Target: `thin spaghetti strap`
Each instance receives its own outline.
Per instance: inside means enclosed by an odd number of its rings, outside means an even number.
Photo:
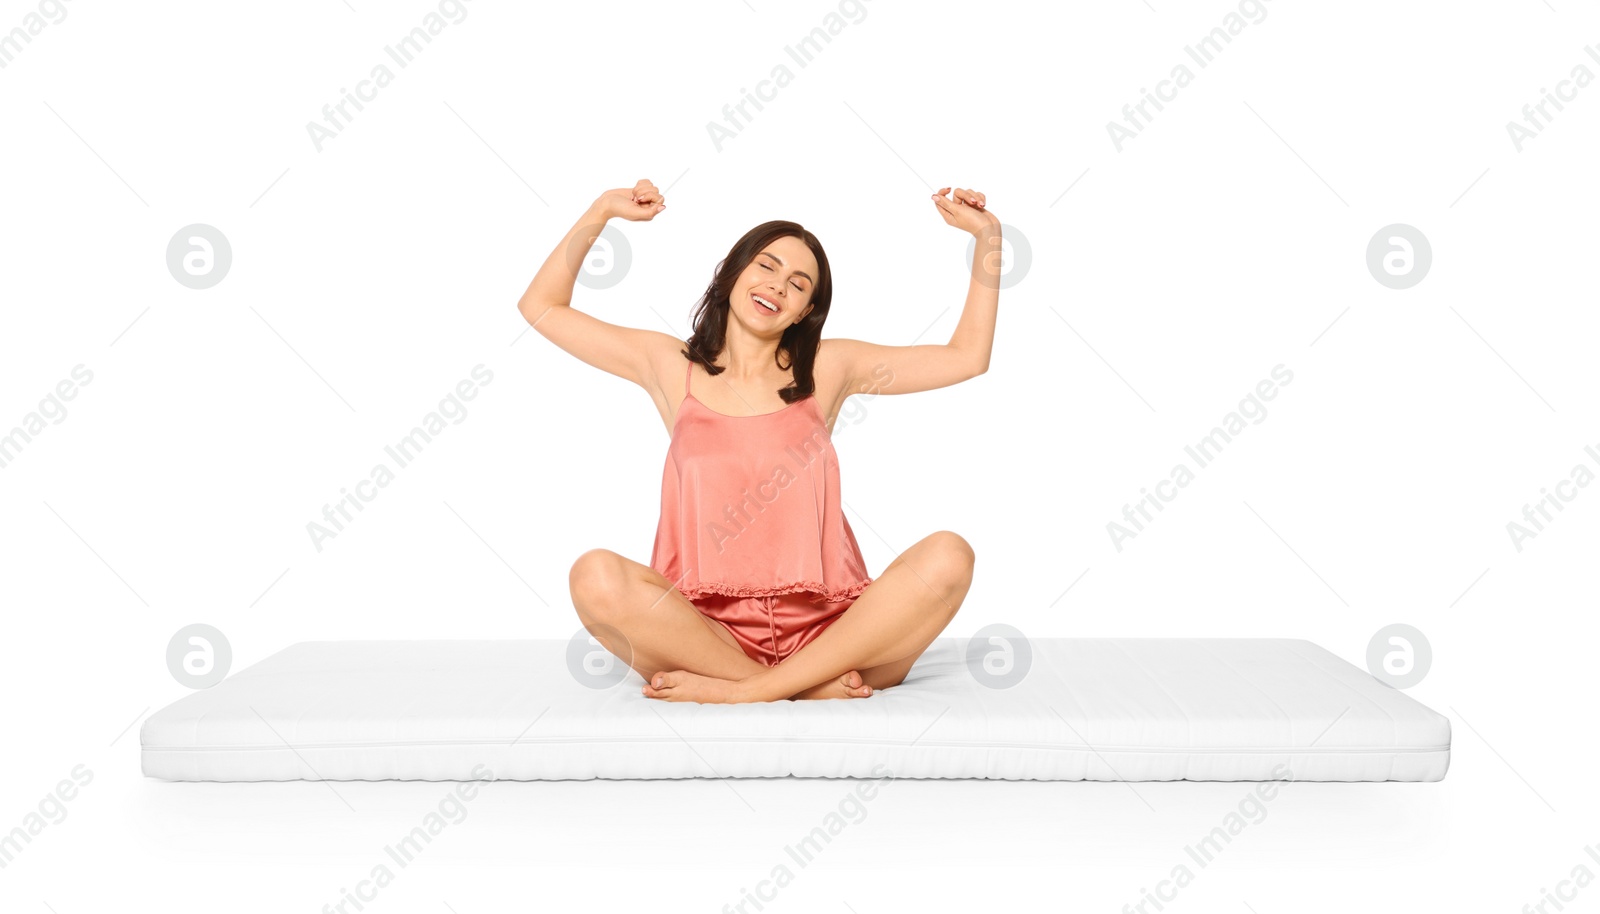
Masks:
[[[686,396],[688,396],[690,392],[690,383],[692,376],[693,361],[688,359],[688,365],[686,369],[686,377],[685,381],[686,385]]]

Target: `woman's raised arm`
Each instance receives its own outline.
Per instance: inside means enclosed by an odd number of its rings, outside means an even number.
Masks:
[[[890,347],[852,339],[825,339],[819,358],[836,358],[837,369],[846,379],[846,395],[865,392],[869,386],[872,393],[903,394],[949,386],[983,373],[988,370],[996,324],[1001,273],[1001,232],[999,219],[987,210],[983,193],[957,187],[951,200],[945,199],[946,187],[932,197],[946,223],[975,235],[976,247],[965,303],[960,319],[948,343]]]
[[[570,307],[579,266],[610,218],[619,217],[633,221],[648,221],[665,208],[664,199],[652,183],[643,179],[633,188],[610,189],[599,196],[549,255],[518,302],[518,310],[539,334],[591,366],[634,382],[647,389],[657,384],[655,365],[667,363],[667,355],[675,356],[684,342],[664,333],[612,324]]]

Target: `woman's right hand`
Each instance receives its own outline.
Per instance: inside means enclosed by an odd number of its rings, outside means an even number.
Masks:
[[[632,188],[620,188],[605,191],[597,200],[605,217],[618,217],[631,221],[649,221],[665,208],[664,198],[654,184],[647,179],[642,179]]]

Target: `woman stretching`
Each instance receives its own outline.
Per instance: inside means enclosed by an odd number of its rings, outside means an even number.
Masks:
[[[688,342],[662,333],[613,325],[570,307],[578,266],[610,218],[650,221],[666,207],[656,186],[645,180],[603,193],[551,253],[519,301],[519,311],[545,338],[590,365],[638,384],[650,394],[671,436],[663,475],[661,512],[650,565],[595,548],[579,556],[569,573],[572,600],[581,623],[603,646],[645,677],[644,696],[672,701],[737,702],[863,697],[899,683],[962,604],[972,579],[974,552],[961,535],[937,531],[907,548],[874,579],[870,575],[842,509],[838,465],[830,434],[845,398],[858,393],[904,394],[954,385],[988,370],[998,305],[1001,226],[977,191],[943,188],[931,198],[942,219],[978,239],[964,310],[949,343],[895,347],[821,336],[833,294],[828,260],[817,237],[794,222],[770,221],[751,229],[733,245],[698,304]],[[907,271],[905,291],[910,292],[918,271]]]

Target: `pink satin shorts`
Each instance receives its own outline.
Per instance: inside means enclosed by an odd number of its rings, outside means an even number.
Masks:
[[[704,615],[721,624],[729,631],[747,655],[769,667],[787,658],[813,640],[853,605],[855,598],[837,602],[811,602],[816,595],[808,592],[796,592],[774,596],[742,597],[707,595],[692,602]]]

